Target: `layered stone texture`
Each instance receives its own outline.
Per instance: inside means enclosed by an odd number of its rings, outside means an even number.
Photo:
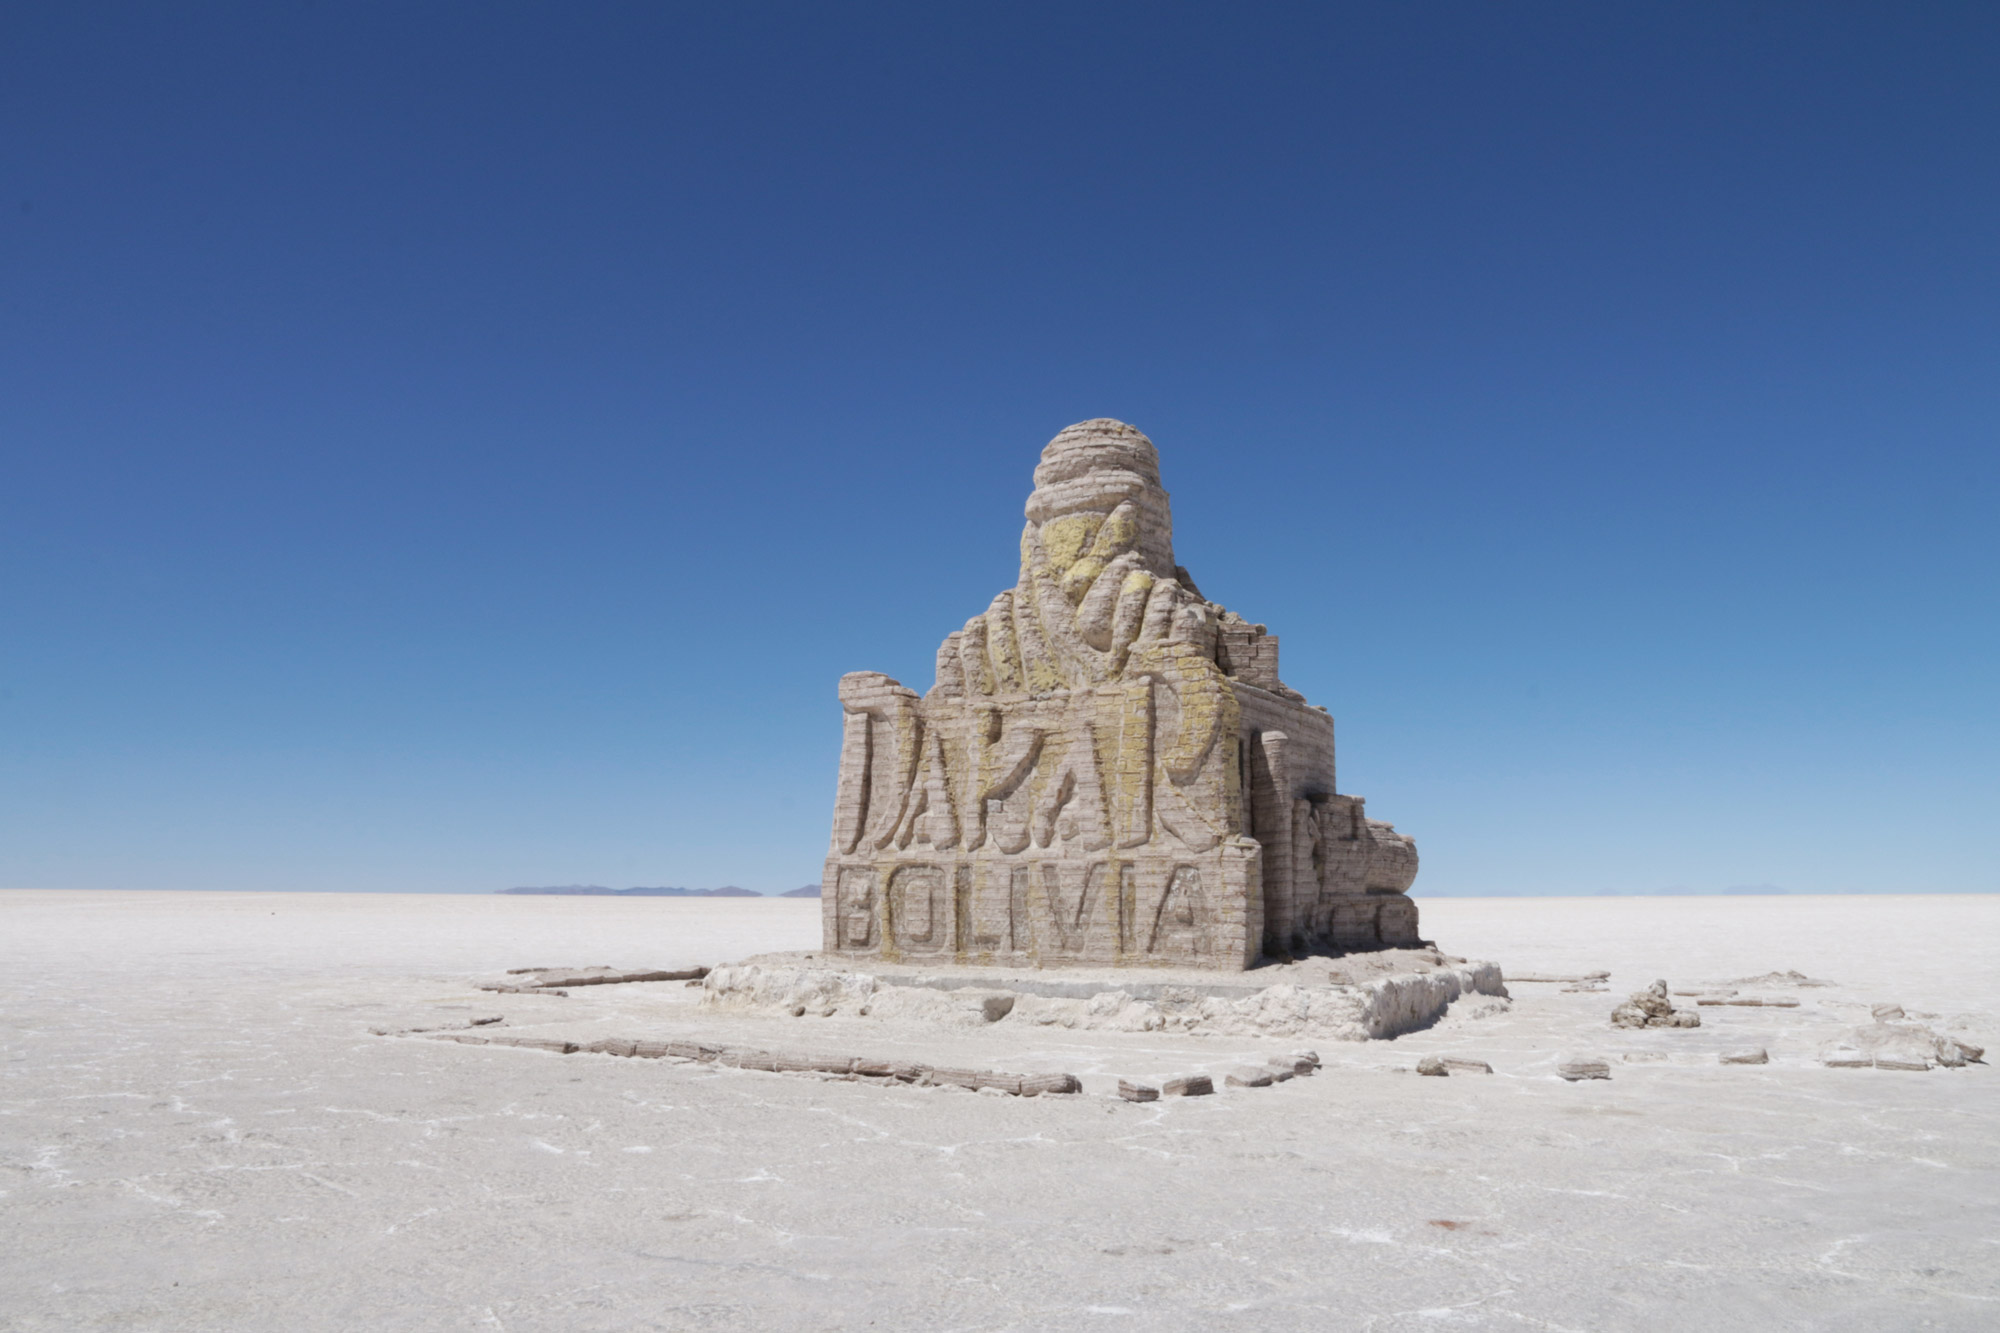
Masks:
[[[1205,599],[1173,555],[1170,507],[1152,442],[1133,427],[1103,418],[1067,428],[1045,447],[1026,507],[1019,580],[940,645],[934,687],[923,697],[881,673],[852,672],[840,681],[844,731],[832,841],[822,884],[826,952],[948,962],[1246,967],[1265,954],[1416,945],[1417,910],[1406,894],[1418,868],[1414,841],[1366,815],[1361,798],[1336,794],[1333,719],[1279,680],[1277,636]]]

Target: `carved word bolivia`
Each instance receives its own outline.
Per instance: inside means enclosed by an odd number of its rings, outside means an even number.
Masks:
[[[1404,895],[1418,869],[1414,842],[1365,816],[1361,798],[1335,794],[1333,719],[1278,680],[1278,638],[1204,598],[1173,556],[1170,512],[1153,443],[1133,427],[1102,418],[1067,428],[1044,449],[1027,505],[1019,582],[941,644],[934,687],[923,697],[880,673],[849,673],[838,687],[845,718],[832,844],[823,877],[824,948],[831,953],[978,963],[1161,965],[1243,968],[1265,953],[1417,944],[1416,905]]]

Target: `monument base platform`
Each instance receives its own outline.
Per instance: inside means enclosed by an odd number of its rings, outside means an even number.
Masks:
[[[1476,995],[1504,1005],[1507,995],[1498,964],[1450,957],[1430,947],[1302,959],[1222,976],[1210,970],[1093,968],[923,967],[801,952],[761,955],[711,971],[702,983],[704,1007],[795,1016],[845,1016],[934,1022],[942,1026],[981,1027],[994,1023],[1098,1030],[1226,1035],[1308,1036],[1360,1041],[1391,1038],[1435,1024],[1454,1001]]]

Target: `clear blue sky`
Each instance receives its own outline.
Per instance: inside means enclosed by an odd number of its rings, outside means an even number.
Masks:
[[[1990,4],[1334,5],[62,5],[9,7],[0,73],[0,886],[457,890],[568,882],[787,889],[817,879],[831,811],[841,672],[874,668],[927,688],[936,642],[1013,580],[1022,504],[1039,447],[1066,423],[1103,414],[1137,423],[1160,445],[1181,557],[1209,596],[1282,635],[1285,677],[1339,719],[1342,784],[1420,842],[1420,895],[1779,886],[1794,891],[2000,890],[2000,8]]]

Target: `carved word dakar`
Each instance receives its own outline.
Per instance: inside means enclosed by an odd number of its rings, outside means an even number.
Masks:
[[[1263,954],[1417,944],[1417,907],[1405,894],[1418,869],[1414,841],[1365,816],[1362,799],[1334,793],[1334,721],[1278,680],[1278,638],[1204,598],[1173,557],[1170,509],[1153,444],[1135,428],[1102,418],[1067,428],[1044,449],[1026,508],[1019,581],[941,644],[933,689],[923,697],[880,673],[852,672],[839,683],[845,722],[832,842],[823,877],[824,949],[832,953],[969,963],[1163,965],[1245,968]]]

